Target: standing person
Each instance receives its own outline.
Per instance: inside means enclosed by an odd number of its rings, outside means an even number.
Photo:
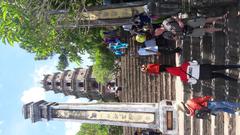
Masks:
[[[138,55],[141,56],[157,55],[162,55],[160,54],[169,55],[177,53],[181,53],[182,51],[183,50],[179,47],[175,48],[169,48],[168,45],[163,45],[160,43],[156,43],[156,39],[155,38],[151,38],[153,39],[147,40],[144,42],[145,46],[145,47],[140,48],[138,51]],[[167,42],[162,42],[165,43]]]
[[[225,101],[214,101],[211,96],[205,96],[203,97],[197,97],[187,100],[186,103],[181,102],[186,114],[189,116],[194,116],[198,117],[200,111],[201,113],[204,112],[211,114],[216,115],[218,114],[216,113],[225,112],[230,114],[234,114],[239,115],[239,111],[238,110],[240,107],[240,103],[231,102]]]
[[[204,33],[213,33],[219,31],[223,31],[224,33],[224,28],[217,28],[213,27],[205,28],[204,26],[207,24],[212,24],[221,20],[223,20],[227,18],[228,13],[225,14],[225,15],[217,17],[211,17],[207,18],[201,17],[194,19],[187,20],[187,22],[185,23],[179,18],[175,16],[168,18],[164,20],[161,27],[156,29],[155,32],[155,36],[163,35],[164,37],[168,39],[175,40],[179,37],[182,37],[184,34],[188,36],[196,37],[200,37],[204,35],[206,34]]]
[[[200,64],[196,61],[187,61],[180,66],[178,67],[167,65],[154,64],[142,65],[141,70],[143,72],[145,72],[153,74],[159,74],[162,72],[167,72],[175,76],[179,76],[183,82],[186,82],[192,84],[196,84],[198,80],[205,80],[217,78],[222,78],[226,80],[238,82],[238,79],[233,78],[226,75],[216,71],[228,69],[240,68],[240,65],[218,65],[204,64]]]
[[[138,54],[139,56],[143,56],[158,55],[162,55],[160,54],[169,55],[179,53],[183,52],[182,51],[182,49],[178,47],[176,48],[170,48],[162,47],[154,46],[152,47],[147,47],[141,48],[138,50]]]

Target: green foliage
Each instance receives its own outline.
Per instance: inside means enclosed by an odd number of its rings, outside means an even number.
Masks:
[[[109,134],[107,135],[122,135],[123,133],[123,128],[119,126],[108,126],[109,128],[108,132],[109,130]]]
[[[82,124],[80,128],[80,131],[75,135],[122,135],[122,127],[113,126],[109,126],[94,124]]]
[[[45,59],[55,54],[62,54],[63,49],[69,53],[66,54],[70,61],[74,61],[78,62],[80,61],[78,53],[82,53],[87,50],[91,49],[90,45],[94,45],[99,44],[99,40],[95,40],[101,36],[95,35],[98,30],[94,29],[87,33],[83,30],[79,28],[73,29],[65,29],[59,28],[58,24],[60,20],[64,22],[64,20],[74,20],[79,15],[79,9],[85,4],[79,0],[66,0],[62,1],[56,0],[49,1],[29,0],[17,0],[13,3],[6,1],[1,1],[0,6],[1,6],[0,13],[0,36],[3,42],[7,41],[11,46],[15,42],[20,43],[21,47],[29,52],[36,54],[36,59],[38,60]],[[69,11],[67,15],[63,17],[62,15],[50,15],[48,12],[56,10],[64,10]]]
[[[106,126],[94,124],[82,124],[80,128],[80,131],[76,134],[79,135],[108,135],[108,128]]]
[[[21,35],[23,35],[25,34],[23,28],[22,30],[22,25],[23,25],[29,22],[29,18],[22,12],[20,5],[12,4],[14,3],[9,3],[5,1],[1,1],[0,4],[0,37],[2,41],[2,42],[6,44],[6,40],[12,47],[14,43],[15,42],[19,42],[21,37]]]
[[[97,51],[96,49],[95,56],[95,64],[93,66],[93,73],[95,76],[97,81],[101,83],[103,83],[107,82],[107,81],[112,79],[111,76],[112,78],[111,74],[115,66],[114,67],[114,62],[116,58],[115,57],[106,47],[102,46],[103,47],[99,47]]]
[[[61,54],[59,57],[59,61],[57,67],[58,70],[62,71],[69,65],[68,60],[65,54]]]
[[[66,26],[71,26],[78,23],[79,13],[80,9],[86,6],[93,6],[101,3],[102,0],[58,0],[45,1],[35,0],[17,0],[13,1],[0,1],[0,38],[4,44],[7,42],[12,46],[15,42],[19,43],[20,47],[30,53],[35,53],[35,60],[45,60],[57,54],[59,55],[59,62],[57,68],[60,70],[64,70],[68,65],[70,61],[80,65],[82,60],[80,56],[86,52],[90,54],[92,59],[96,62],[94,65],[94,72],[98,81],[102,82],[110,76],[110,72],[113,67],[114,62],[114,58],[113,54],[103,47],[102,40],[102,29],[98,28],[93,28],[89,29],[76,27],[70,28],[63,28]]]

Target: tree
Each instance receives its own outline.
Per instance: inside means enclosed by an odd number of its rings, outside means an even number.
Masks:
[[[30,53],[35,53],[35,60],[45,60],[57,54],[59,55],[59,62],[57,68],[60,70],[64,70],[68,66],[69,62],[73,62],[79,65],[82,60],[80,56],[86,52],[90,54],[92,59],[96,62],[95,67],[98,80],[103,80],[104,76],[108,76],[112,67],[114,63],[114,58],[110,51],[103,49],[102,39],[100,35],[101,28],[80,28],[68,29],[59,27],[59,23],[68,24],[69,22],[77,24],[79,23],[79,14],[86,5],[90,6],[100,2],[97,0],[86,1],[82,0],[65,0],[61,1],[57,0],[46,1],[32,0],[17,0],[13,1],[0,1],[0,37],[3,43],[8,42],[11,46],[15,43],[19,43],[20,47]]]
[[[68,64],[68,60],[65,54],[61,54],[59,57],[59,61],[57,67],[58,70],[63,71],[67,66],[68,68],[69,62]]]
[[[0,37],[2,41],[2,42],[6,44],[6,40],[11,46],[12,44],[13,46],[14,42],[19,42],[21,37],[21,35],[23,35],[25,34],[23,28],[29,21],[29,17],[28,19],[25,13],[24,15],[24,13],[19,6],[13,3],[2,1],[0,3],[0,19],[1,17],[0,24]]]
[[[98,44],[99,41],[98,36],[94,35],[100,30],[94,29],[87,33],[81,29],[58,29],[58,22],[61,17],[56,15],[50,16],[47,11],[63,9],[69,11],[67,16],[65,20],[75,19],[73,18],[78,16],[78,9],[83,5],[81,1],[78,5],[76,0],[70,0],[72,1],[65,0],[61,2],[57,0],[50,1],[28,0],[16,0],[15,2],[1,1],[1,8],[0,13],[1,17],[0,24],[0,36],[3,42],[8,41],[12,46],[14,42],[18,42],[22,48],[27,50],[28,52],[35,53],[37,60],[45,59],[55,54],[61,54],[62,49],[68,52],[66,55],[71,62],[79,58],[79,53],[81,53],[92,48],[85,44]]]
[[[97,124],[82,124],[79,131],[76,135],[122,135],[122,127],[114,126],[99,125]]]
[[[108,127],[106,126],[94,124],[82,124],[80,128],[80,131],[76,134],[79,135],[108,135]]]
[[[116,59],[112,52],[109,51],[106,47],[102,46],[103,47],[99,47],[97,51],[96,49],[94,60],[93,70],[93,74],[95,75],[97,81],[101,83],[104,83],[110,80],[112,80],[112,72],[114,68],[115,64],[114,63],[115,59]]]

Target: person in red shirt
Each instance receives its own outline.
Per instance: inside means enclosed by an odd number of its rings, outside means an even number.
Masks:
[[[195,114],[195,111],[198,110],[202,110],[204,107],[204,109],[207,108],[208,104],[208,100],[209,101],[213,98],[210,96],[205,96],[203,97],[198,97],[187,100],[187,102],[185,103],[182,102],[182,105],[183,103],[185,109],[187,113],[187,115],[192,116],[196,115]]]
[[[198,62],[196,61],[189,61],[185,62],[180,66],[177,67],[168,65],[152,64],[142,65],[141,67],[141,71],[144,72],[152,74],[159,74],[162,72],[167,72],[175,76],[179,76],[183,82],[186,82],[192,84],[196,84],[197,82],[197,80],[206,80],[216,78],[222,78],[231,81],[238,81],[238,79],[233,78],[226,75],[217,71],[221,70],[237,68],[240,68],[240,65],[222,65],[202,64],[198,64]]]
[[[238,113],[237,109],[240,108],[240,103],[231,102],[225,101],[214,101],[211,96],[206,96],[202,97],[197,97],[187,100],[186,103],[182,103],[184,107],[185,111],[188,116],[195,116],[197,110],[207,110],[212,114],[216,114],[220,112],[225,112],[227,113],[239,115],[239,111]]]

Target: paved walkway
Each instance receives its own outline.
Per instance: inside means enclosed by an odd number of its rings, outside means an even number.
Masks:
[[[177,64],[179,63],[178,58],[176,63],[174,56],[170,57],[164,56],[153,56],[145,58],[134,57],[129,54],[121,58],[121,72],[118,81],[119,85],[123,86],[123,92],[120,97],[123,102],[158,102],[163,99],[168,99],[184,101],[194,96],[209,95],[213,95],[218,100],[228,100],[230,101],[240,99],[240,83],[226,82],[220,79],[209,81],[202,81],[193,87],[193,91],[191,91],[189,85],[183,85],[179,79],[171,76],[166,73],[154,76],[148,75],[140,72],[140,65],[148,63]],[[240,17],[236,18],[237,9],[231,7],[229,21],[226,23],[228,28],[232,29],[232,31],[227,32],[227,34],[220,32],[204,36],[203,38],[187,38],[182,41],[177,41],[177,44],[182,46],[184,50],[183,55],[183,60],[196,60],[202,63],[227,64],[240,64],[240,50],[239,46],[240,42]],[[226,114],[222,114],[216,117],[212,117],[210,121],[205,121],[187,117],[180,113],[179,121],[180,121],[179,135],[238,135],[240,132],[240,117],[236,117],[234,116],[230,117]],[[129,52],[136,52],[140,46],[131,39],[129,41],[130,45]],[[225,72],[234,77],[239,78],[239,70],[230,70]],[[124,135],[131,135],[137,128],[124,128]]]
[[[196,60],[202,63],[225,64],[240,64],[240,52],[239,48],[240,38],[240,17],[236,17],[237,10],[233,8],[230,9],[230,16],[226,25],[232,31],[228,31],[226,34],[222,32],[218,32],[202,38],[189,38],[182,41],[178,41],[178,44],[183,44],[184,52],[183,56],[184,60]],[[205,121],[187,117],[180,113],[180,120],[181,124],[180,131],[180,135],[238,135],[240,127],[240,118],[235,116],[229,117],[228,114],[223,113],[216,117],[212,117],[210,121],[204,120]],[[228,82],[221,79],[218,79],[210,81],[202,81],[198,82],[198,84],[193,86],[193,92],[188,85],[183,85],[184,91],[183,89],[176,89],[178,100],[186,100],[190,98],[195,96],[208,95],[212,95],[217,100],[223,100],[234,101],[240,99],[240,84],[233,82]],[[224,73],[231,75],[232,77],[239,78],[239,70],[228,70]],[[181,82],[177,82],[176,86],[180,86],[179,88],[181,88]]]
[[[121,71],[120,76],[118,79],[118,84],[123,87],[123,91],[120,97],[122,102],[158,102],[161,100],[166,99],[175,100],[175,84],[174,82],[175,78],[166,73],[164,73],[160,75],[151,75],[144,73],[143,74],[140,70],[140,66],[143,64],[152,63],[162,63],[174,65],[175,63],[175,56],[173,55],[169,57],[164,56],[136,57],[132,56],[133,53],[137,52],[138,48],[140,48],[141,45],[135,42],[135,41],[131,39],[128,41],[130,46],[128,51],[129,53],[125,56],[121,58]],[[124,135],[131,135],[137,129],[135,128],[124,128]]]

